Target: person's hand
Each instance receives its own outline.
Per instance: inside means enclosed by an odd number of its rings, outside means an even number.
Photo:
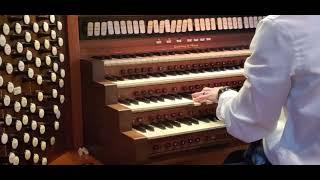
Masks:
[[[213,103],[217,103],[218,99],[217,101],[218,91],[223,87],[218,87],[212,88],[205,87],[202,91],[198,92],[192,94],[192,97],[194,102],[202,104],[203,103],[211,104]]]

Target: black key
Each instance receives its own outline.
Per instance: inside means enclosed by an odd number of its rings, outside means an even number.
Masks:
[[[159,96],[157,97],[158,101],[164,102],[164,97],[163,96]]]
[[[174,95],[176,99],[182,99],[183,97],[179,94],[174,94],[173,97]]]
[[[166,129],[165,126],[159,123],[152,123],[150,124],[160,129],[165,130]]]
[[[189,122],[190,121],[194,124],[199,124],[199,122],[195,119],[189,118]]]
[[[141,75],[142,78],[149,78],[149,75],[143,74],[145,75]]]
[[[126,76],[126,78],[132,80],[136,79],[135,76]]]
[[[176,127],[181,127],[181,124],[179,122],[175,121],[169,121],[169,123]]]
[[[197,120],[208,123],[211,122],[206,118],[201,118],[197,119]]]
[[[173,128],[173,125],[171,124],[167,121],[166,121],[162,123],[165,127],[169,128]]]
[[[190,71],[195,74],[197,73],[200,73],[199,70],[194,69]]]
[[[211,121],[215,122],[218,121],[217,117],[214,115],[208,115],[207,118]]]
[[[192,100],[192,95],[190,94],[186,94],[188,93],[184,94],[184,96],[182,97]]]
[[[145,133],[146,131],[146,129],[142,126],[135,126],[133,127],[137,130]]]
[[[135,104],[138,105],[140,103],[136,100],[132,99],[128,99],[128,100],[131,104]]]
[[[176,71],[175,73],[179,75],[183,75],[185,73],[182,71]]]
[[[164,73],[160,73],[158,74],[162,77],[166,77],[167,75]]]
[[[153,97],[149,97],[149,100],[153,102],[157,102],[158,101],[157,97],[151,96]]]
[[[119,102],[126,105],[130,105],[130,102],[126,100],[122,99],[120,99]]]
[[[125,79],[123,77],[115,76],[113,77],[116,78],[117,81],[123,81]]]
[[[178,119],[177,121],[186,125],[190,125],[189,126],[193,124],[189,121],[185,119]]]
[[[116,81],[116,79],[114,77],[110,76],[105,76],[105,79],[112,81]]]
[[[147,125],[143,125],[144,128],[150,131],[154,131],[154,128],[151,126]]]
[[[175,100],[176,99],[175,96],[169,94],[164,97],[171,100]]]
[[[150,103],[150,100],[146,98],[142,97],[138,97],[140,98],[136,98],[136,100],[141,101],[145,103]]]
[[[177,75],[177,73],[173,71],[169,72],[166,73],[173,76]]]

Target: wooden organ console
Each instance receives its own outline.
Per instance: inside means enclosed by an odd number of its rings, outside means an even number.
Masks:
[[[0,164],[25,165],[45,165],[49,163],[59,155],[64,149],[66,141],[66,136],[64,127],[66,123],[65,119],[70,119],[71,117],[68,111],[70,93],[67,89],[69,85],[65,80],[68,75],[68,54],[65,41],[66,35],[66,16],[48,15],[6,15],[0,17],[0,108]]]
[[[80,50],[81,60],[83,117],[84,121],[84,144],[95,157],[106,164],[221,164],[227,152],[247,145],[227,134],[224,124],[215,117],[216,104],[199,105],[192,101],[191,94],[205,87],[231,86],[238,90],[244,82],[243,69],[244,60],[250,55],[249,45],[254,34],[255,28],[263,16],[79,16]]]

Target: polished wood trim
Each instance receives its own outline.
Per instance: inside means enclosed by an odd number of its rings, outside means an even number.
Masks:
[[[66,122],[70,128],[66,130],[71,132],[72,136],[68,140],[69,144],[70,144],[68,148],[76,149],[83,145],[83,132],[82,111],[82,107],[81,103],[82,99],[81,92],[81,84],[80,61],[80,52],[79,37],[78,20],[78,16],[73,15],[69,15],[67,18],[68,45],[70,70],[70,74],[71,108],[71,117],[72,117],[71,121]]]

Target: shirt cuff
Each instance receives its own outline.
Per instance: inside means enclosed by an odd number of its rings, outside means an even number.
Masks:
[[[233,90],[230,90],[223,92],[220,96],[218,101],[218,105],[216,111],[216,115],[218,119],[224,121],[225,119],[225,110],[228,103],[227,102],[234,98],[234,97],[238,95],[238,92]]]

